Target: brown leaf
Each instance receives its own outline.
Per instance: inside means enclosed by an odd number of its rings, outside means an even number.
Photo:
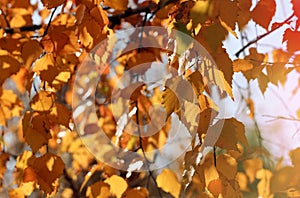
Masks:
[[[36,174],[37,176],[39,186],[40,184],[40,189],[44,191],[44,192],[48,194],[52,193],[55,189],[54,183],[62,174],[65,166],[64,163],[60,157],[56,155],[48,153],[47,153],[41,157],[35,159],[33,162],[31,166]]]
[[[25,67],[28,69],[30,69],[31,66],[34,61],[39,57],[42,52],[42,48],[39,43],[35,40],[30,40],[23,45],[22,49],[22,53],[21,53],[24,63]]]
[[[147,189],[145,188],[137,187],[139,188],[133,188],[128,190],[123,193],[122,198],[147,198],[149,197],[149,193]]]
[[[248,143],[245,135],[245,131],[244,124],[238,121],[234,118],[230,118],[230,119],[221,120],[211,127],[209,129],[208,133],[219,133],[218,130],[222,130],[221,131],[220,135],[216,143],[216,146],[218,146],[224,149],[230,150],[234,150],[238,151],[237,143],[240,142],[246,145],[248,145]]]
[[[110,185],[101,181],[98,181],[89,186],[86,192],[86,196],[89,198],[107,198],[111,196],[110,191]]]

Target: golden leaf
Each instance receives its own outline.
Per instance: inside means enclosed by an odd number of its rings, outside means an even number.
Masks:
[[[128,186],[127,182],[121,177],[116,175],[114,175],[110,177],[104,181],[106,183],[110,185],[110,190],[111,194],[115,195],[117,198],[121,198],[122,195],[126,190]]]
[[[181,186],[180,183],[179,183],[176,175],[172,170],[168,169],[164,169],[156,178],[157,186],[166,192],[170,193],[170,194],[176,198],[180,197],[179,196]]]
[[[50,111],[53,106],[54,106],[55,98],[55,94],[51,92],[47,91],[41,91],[35,95],[30,103],[31,108],[36,111]]]
[[[257,179],[260,179],[259,183],[257,185],[258,195],[261,197],[266,198],[270,197],[271,198],[270,185],[270,180],[272,176],[272,172],[269,170],[265,169],[261,169],[257,171],[256,176]]]
[[[255,179],[257,171],[263,168],[263,163],[261,159],[257,158],[252,158],[254,159],[250,159],[243,161],[243,166],[246,174],[249,178],[250,183],[252,183]]]
[[[299,147],[295,149],[290,151],[289,154],[290,158],[292,162],[295,167],[300,167],[300,147]]]
[[[233,70],[234,72],[247,71],[252,69],[253,67],[252,62],[251,64],[248,60],[240,59],[236,59],[238,60],[234,60],[233,65]]]
[[[219,172],[220,173],[228,179],[232,180],[236,177],[237,169],[237,162],[234,158],[229,155],[225,154],[221,155],[220,154],[217,158],[217,167],[216,167]]]

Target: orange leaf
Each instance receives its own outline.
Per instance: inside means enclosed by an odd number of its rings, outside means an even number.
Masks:
[[[64,3],[66,0],[42,0],[43,5],[49,9],[54,8]]]
[[[287,41],[287,49],[288,51],[293,53],[294,52],[300,50],[300,46],[298,44],[300,41],[300,32],[291,30],[292,29],[289,29],[285,30],[283,37],[283,42]]]
[[[276,5],[275,0],[260,0],[257,4],[256,6],[251,13],[251,15],[254,21],[258,24],[262,26],[263,28],[268,29],[270,23],[275,13],[276,7]]]
[[[221,194],[223,192],[224,188],[223,182],[219,179],[215,179],[217,180],[213,180],[209,182],[208,187],[207,187],[210,192],[215,196],[213,197],[218,197],[220,193]]]

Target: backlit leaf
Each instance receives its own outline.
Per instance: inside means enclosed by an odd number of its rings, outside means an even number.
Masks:
[[[262,26],[263,28],[268,29],[270,23],[275,13],[276,7],[276,5],[275,0],[260,0],[255,7],[251,13],[251,15],[254,21],[258,24]]]
[[[300,32],[298,31],[294,31],[288,28],[288,29],[285,30],[283,37],[283,42],[287,41],[287,50],[290,52],[292,52],[300,50],[300,46],[298,44],[300,40]]]
[[[238,152],[237,143],[239,142],[244,143],[242,144],[248,145],[247,138],[246,140],[244,125],[240,122],[233,118],[229,118],[231,119],[226,119],[222,121],[218,121],[216,124],[209,128],[208,134],[209,133],[219,133],[218,130],[222,130],[221,131],[220,135],[216,143],[216,146],[218,146],[224,149],[233,150],[237,150]],[[232,137],[229,140],[228,137]]]
[[[110,185],[110,190],[111,194],[115,195],[117,198],[121,198],[122,195],[126,190],[128,186],[127,182],[121,177],[116,175],[114,175],[104,181],[106,183]]]
[[[242,59],[238,59],[234,61],[233,64],[233,70],[234,72],[245,71],[251,70],[253,67],[253,66],[249,61]]]
[[[35,95],[30,103],[31,108],[36,111],[48,111],[54,106],[55,98],[55,94],[51,92],[45,91],[41,91]]]
[[[42,0],[43,5],[49,9],[54,8],[64,3],[66,0]]]
[[[54,183],[62,174],[65,166],[64,163],[60,157],[56,155],[48,153],[46,153],[46,154],[38,158],[37,159],[36,157],[31,166],[34,170],[37,176],[38,182],[40,189],[49,194],[53,192],[55,189]]]
[[[176,198],[180,197],[179,196],[180,190],[180,183],[179,183],[176,175],[172,170],[168,169],[164,169],[156,178],[157,186],[166,192],[170,193],[170,194]]]
[[[101,181],[98,181],[89,186],[86,192],[86,196],[89,198],[106,198],[110,197],[110,188],[109,184],[105,183]]]
[[[257,171],[263,168],[263,163],[261,159],[259,158],[252,158],[254,159],[249,159],[244,161],[243,164],[244,169],[246,173],[246,174],[249,178],[250,183],[252,183],[254,180],[256,176]]]
[[[147,189],[145,188],[137,187],[139,188],[133,188],[128,190],[123,193],[122,198],[147,198],[149,197],[149,193]]]

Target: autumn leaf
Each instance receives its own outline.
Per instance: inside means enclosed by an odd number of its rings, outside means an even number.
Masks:
[[[250,9],[252,5],[252,1],[250,0],[241,0],[239,1],[238,2],[238,13],[237,22],[240,30],[242,30],[244,28],[251,18],[251,14]]]
[[[263,169],[259,169],[256,174],[256,178],[260,180],[258,184],[257,183],[258,195],[262,197],[267,197],[272,196],[272,193],[270,191],[270,180],[272,176],[272,172],[269,170]]]
[[[128,186],[127,182],[121,177],[116,175],[114,175],[110,177],[104,181],[106,183],[110,185],[110,190],[111,194],[116,196],[117,198],[121,198],[122,194],[125,192]]]
[[[244,144],[248,146],[248,142],[246,138],[245,133],[244,125],[240,122],[233,118],[229,118],[231,119],[227,119],[219,121],[214,125],[210,127],[208,133],[220,133],[220,135],[215,145],[228,150],[237,150],[238,152],[237,143],[240,142]],[[221,130],[221,132],[217,132],[217,130]],[[228,137],[232,137],[230,139],[226,138]]]
[[[220,193],[221,195],[224,190],[224,186],[222,182],[222,180],[218,179],[210,181],[207,187],[209,191],[213,194],[214,197],[219,197]]]
[[[289,154],[290,158],[292,162],[295,167],[300,167],[300,147],[299,147],[295,149],[290,151]]]
[[[227,178],[231,180],[232,180],[236,177],[237,169],[237,162],[234,158],[229,155],[223,154],[225,155],[221,155],[217,156],[217,167],[216,167],[219,172],[220,173]]]
[[[263,161],[259,158],[252,158],[254,159],[249,159],[242,162],[244,163],[242,163],[247,176],[248,176],[250,183],[252,183],[254,181],[256,177],[257,171],[263,168]]]
[[[89,186],[86,192],[86,196],[89,198],[105,198],[110,197],[110,185],[101,181],[98,181]]]
[[[292,187],[295,187],[296,185],[299,181],[298,173],[296,169],[292,167],[288,166],[285,167],[275,172],[272,177],[270,183],[270,188],[272,193],[280,192],[283,191],[287,190]]]
[[[179,183],[176,175],[172,170],[168,169],[164,169],[156,178],[157,186],[166,192],[170,193],[170,194],[176,198],[180,197],[179,196],[180,190],[180,183]]]
[[[37,176],[38,183],[40,187],[40,189],[49,194],[53,192],[55,189],[54,183],[62,174],[65,166],[64,163],[60,157],[56,155],[48,153],[38,158],[35,158],[31,165],[32,169],[33,169]]]
[[[298,46],[297,43],[299,43],[300,39],[300,32],[298,31],[294,31],[290,29],[286,29],[283,36],[283,42],[287,42],[287,50],[290,52],[292,52],[300,50],[299,44]]]
[[[128,4],[128,0],[104,0],[103,4],[118,11],[123,11],[127,9]]]
[[[23,45],[22,50],[22,56],[24,63],[24,64],[27,69],[29,69],[34,61],[40,56],[42,52],[42,48],[38,41],[30,40]]]
[[[66,0],[42,0],[43,5],[49,9],[54,8],[64,3]]]
[[[127,190],[123,193],[122,198],[145,198],[149,197],[149,193],[147,189],[145,188],[137,187],[139,188],[134,188]]]
[[[235,26],[237,21],[238,14],[237,10],[238,11],[237,1],[225,0],[221,1],[219,1],[220,5],[220,16],[222,20],[223,21],[233,30],[235,30]]]
[[[275,13],[276,8],[276,4],[274,0],[260,0],[255,7],[251,13],[251,15],[254,21],[258,24],[262,26],[263,28],[268,29],[270,23]]]
[[[252,63],[246,60],[242,59],[238,59],[234,61],[233,64],[233,70],[234,72],[247,71],[252,69],[253,67]]]
[[[31,108],[36,111],[48,111],[54,106],[55,98],[55,94],[51,92],[47,91],[40,91],[34,96],[30,103]]]

